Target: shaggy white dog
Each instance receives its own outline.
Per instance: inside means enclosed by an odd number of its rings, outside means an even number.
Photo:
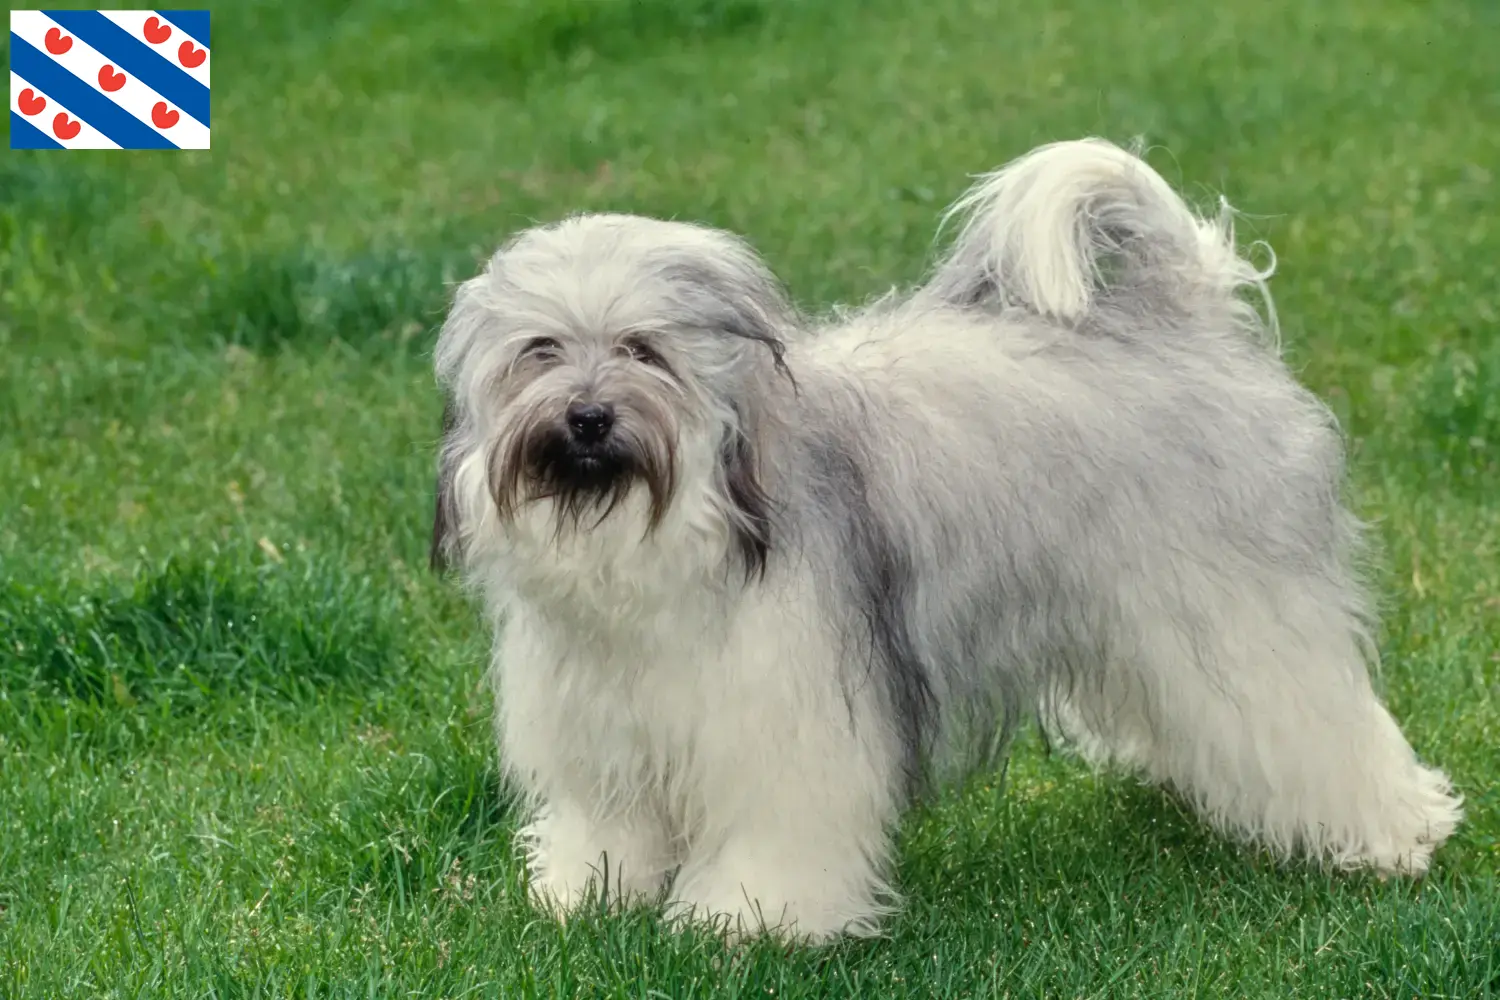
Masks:
[[[1387,872],[1420,873],[1461,817],[1444,775],[1421,764],[1370,686],[1369,609],[1354,568],[1359,528],[1341,504],[1342,440],[1328,411],[1289,375],[1255,309],[1237,296],[1266,277],[1237,254],[1227,217],[1205,222],[1141,159],[1099,140],[1047,145],[982,180],[955,209],[967,222],[927,285],[815,326],[796,314],[762,260],[732,235],[692,225],[619,215],[585,215],[519,233],[459,290],[437,347],[437,368],[451,403],[440,467],[435,553],[460,563],[491,611],[503,766],[534,810],[524,833],[535,897],[563,913],[602,880],[624,896],[667,897],[672,909],[812,940],[872,931],[897,898],[887,880],[892,824],[933,778],[994,762],[1019,716],[1035,711],[1092,757],[1117,761],[1177,790],[1209,821],[1274,849]]]

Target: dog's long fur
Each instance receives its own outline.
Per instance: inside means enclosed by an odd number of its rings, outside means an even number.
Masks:
[[[874,931],[897,897],[887,880],[891,825],[932,779],[991,763],[1020,716],[1034,712],[1093,759],[1120,763],[1178,791],[1213,823],[1276,851],[1391,872],[1421,873],[1461,816],[1444,775],[1421,765],[1370,687],[1371,609],[1356,573],[1360,528],[1341,504],[1343,445],[1331,415],[1281,364],[1269,324],[1240,294],[1264,290],[1265,275],[1237,254],[1228,215],[1202,220],[1140,158],[1099,140],[1046,145],[982,180],[955,208],[964,225],[927,284],[817,326],[799,316],[766,266],[739,239],[707,228],[618,215],[587,215],[520,233],[459,291],[437,347],[437,369],[452,403],[440,467],[435,553],[460,563],[491,611],[503,766],[534,809],[524,835],[535,896],[563,913],[607,870],[611,891],[668,897],[673,909],[813,939]],[[564,414],[575,401],[614,407],[613,436],[580,458]]]

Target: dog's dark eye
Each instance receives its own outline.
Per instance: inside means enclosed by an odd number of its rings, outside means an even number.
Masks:
[[[622,343],[622,348],[632,360],[666,370],[667,366],[662,356],[643,340],[632,338]]]
[[[548,337],[536,337],[527,341],[520,352],[520,357],[527,357],[550,358],[555,357],[561,352],[561,346],[556,339]]]

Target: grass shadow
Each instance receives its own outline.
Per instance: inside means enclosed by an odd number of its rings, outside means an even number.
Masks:
[[[0,163],[0,223],[10,227],[19,226],[23,219],[44,223],[49,242],[58,245],[70,245],[89,235],[103,219],[110,219],[129,203],[130,192],[120,172],[99,172],[80,162],[61,162],[67,159],[43,152],[11,151]],[[6,228],[0,236],[17,230]]]
[[[1500,482],[1500,341],[1493,340],[1472,350],[1449,346],[1434,350],[1412,368],[1407,399],[1412,412],[1410,447],[1421,465],[1455,491],[1477,496],[1494,491]]]
[[[399,663],[401,649],[399,609],[365,583],[315,569],[300,577],[284,570],[272,573],[218,563],[172,561],[140,575],[128,589],[72,597],[12,580],[0,585],[0,689],[6,693],[4,715],[49,714],[66,706],[99,715],[146,714],[176,718],[203,714],[226,703],[249,698],[285,703],[300,703],[335,685],[374,686]]]
[[[103,239],[102,231],[128,220],[131,191],[122,172],[100,172],[75,157],[61,157],[50,152],[12,151],[0,161],[0,337],[13,322],[24,329],[28,319],[43,327],[38,317],[57,314],[74,297],[96,294],[100,283],[99,269],[89,257],[88,241]]]
[[[445,70],[493,85],[520,86],[594,58],[607,61],[639,59],[643,52],[733,36],[758,28],[766,22],[773,6],[766,0],[557,0],[517,6],[510,17],[502,19],[491,33],[433,39],[431,49],[442,45]]]
[[[211,279],[198,314],[191,319],[193,327],[215,340],[258,351],[326,345],[338,340],[370,353],[426,346],[426,333],[440,321],[454,282],[471,276],[476,268],[471,258],[463,253],[396,249],[376,250],[345,259],[308,249],[279,255],[250,255]]]
[[[642,45],[664,45],[737,34],[764,23],[769,9],[764,0],[576,0],[537,5],[528,19],[512,32],[507,50],[515,65],[532,69],[548,60],[565,61],[586,49],[604,57],[637,57]]]

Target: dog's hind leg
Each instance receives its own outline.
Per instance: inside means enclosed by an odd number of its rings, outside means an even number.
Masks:
[[[1325,580],[1242,578],[1234,589],[1206,581],[1189,596],[1164,601],[1161,595],[1133,594],[1123,599],[1128,612],[1121,653],[1101,683],[1077,685],[1054,707],[1054,716],[1091,757],[1109,757],[1177,790],[1217,827],[1255,840],[1281,855],[1301,854],[1327,859],[1339,866],[1420,875],[1461,818],[1461,805],[1443,774],[1422,764],[1371,687],[1366,668],[1359,625],[1343,605],[1341,589]]]

